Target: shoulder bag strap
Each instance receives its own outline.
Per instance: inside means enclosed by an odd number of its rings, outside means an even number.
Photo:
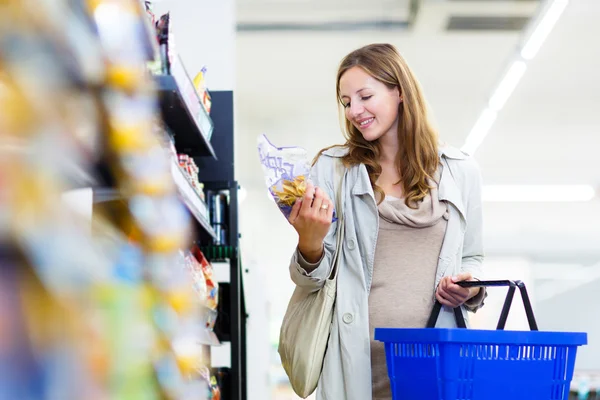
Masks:
[[[343,200],[343,185],[346,169],[341,158],[336,158],[335,161],[334,181],[335,197],[335,210],[337,219],[336,244],[335,252],[332,259],[332,270],[330,278],[334,280],[337,278],[339,254],[343,245],[344,237],[344,223]]]

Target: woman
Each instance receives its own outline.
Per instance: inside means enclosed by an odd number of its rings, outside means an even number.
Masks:
[[[461,306],[466,319],[466,311],[475,311],[483,305],[485,290],[477,288],[463,288],[455,283],[462,280],[480,279],[483,256],[482,235],[481,187],[479,170],[474,161],[459,150],[439,146],[437,136],[427,119],[426,105],[419,83],[397,50],[389,44],[374,44],[355,50],[343,59],[337,75],[337,95],[345,114],[346,145],[330,147],[321,151],[311,171],[313,185],[309,185],[303,199],[294,205],[289,221],[299,235],[298,246],[290,264],[291,276],[296,285],[318,291],[331,271],[330,261],[335,250],[335,227],[331,223],[334,204],[334,163],[340,158],[346,168],[342,189],[342,201],[345,218],[345,241],[340,256],[336,304],[330,338],[317,391],[317,400],[385,400],[391,398],[383,344],[374,340],[374,327],[424,328],[436,298],[445,306],[437,322],[437,327],[456,327],[452,308]]]

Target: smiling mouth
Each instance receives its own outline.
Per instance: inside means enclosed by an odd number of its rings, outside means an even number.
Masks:
[[[359,123],[360,126],[362,127],[367,125],[371,123],[374,119],[375,118],[370,118],[368,119],[367,119]]]

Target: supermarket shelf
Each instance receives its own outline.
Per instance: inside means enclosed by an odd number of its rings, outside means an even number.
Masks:
[[[207,329],[203,329],[200,333],[198,337],[198,344],[212,346],[221,346],[221,343],[214,332],[210,331]]]
[[[216,159],[216,155],[210,141],[214,128],[213,122],[200,100],[192,82],[179,59],[175,58],[171,66],[171,75],[155,75],[159,91],[160,105],[163,118],[175,137],[176,146],[179,153],[184,153],[194,156],[208,156]]]
[[[115,188],[105,187],[97,187],[93,189],[93,203],[97,204],[98,203],[102,203],[114,201],[123,199],[123,197],[119,191]]]
[[[175,161],[171,161],[171,172],[176,186],[183,202],[190,212],[197,223],[204,237],[209,237],[213,239],[217,238],[216,233],[208,221],[209,212],[206,204],[198,195]],[[122,195],[116,188],[102,187],[97,187],[93,189],[93,203],[103,203],[123,199]]]
[[[171,164],[171,172],[175,183],[178,189],[180,195],[183,201],[201,228],[202,232],[214,239],[218,237],[208,221],[208,211],[207,206],[198,195],[184,174],[174,159]]]
[[[65,172],[69,180],[68,185],[74,188],[79,188],[92,187],[98,185],[98,179],[92,175],[91,171],[88,171],[86,167],[81,165],[75,161],[65,160],[64,163],[66,171]]]

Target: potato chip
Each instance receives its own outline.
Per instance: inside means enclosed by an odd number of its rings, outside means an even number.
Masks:
[[[306,190],[306,180],[304,175],[301,175],[294,178],[294,180],[289,180],[285,179],[281,182],[282,190],[278,190],[278,185],[274,185],[271,187],[271,191],[274,196],[277,203],[283,205],[290,207],[295,203],[295,201],[303,196]]]

